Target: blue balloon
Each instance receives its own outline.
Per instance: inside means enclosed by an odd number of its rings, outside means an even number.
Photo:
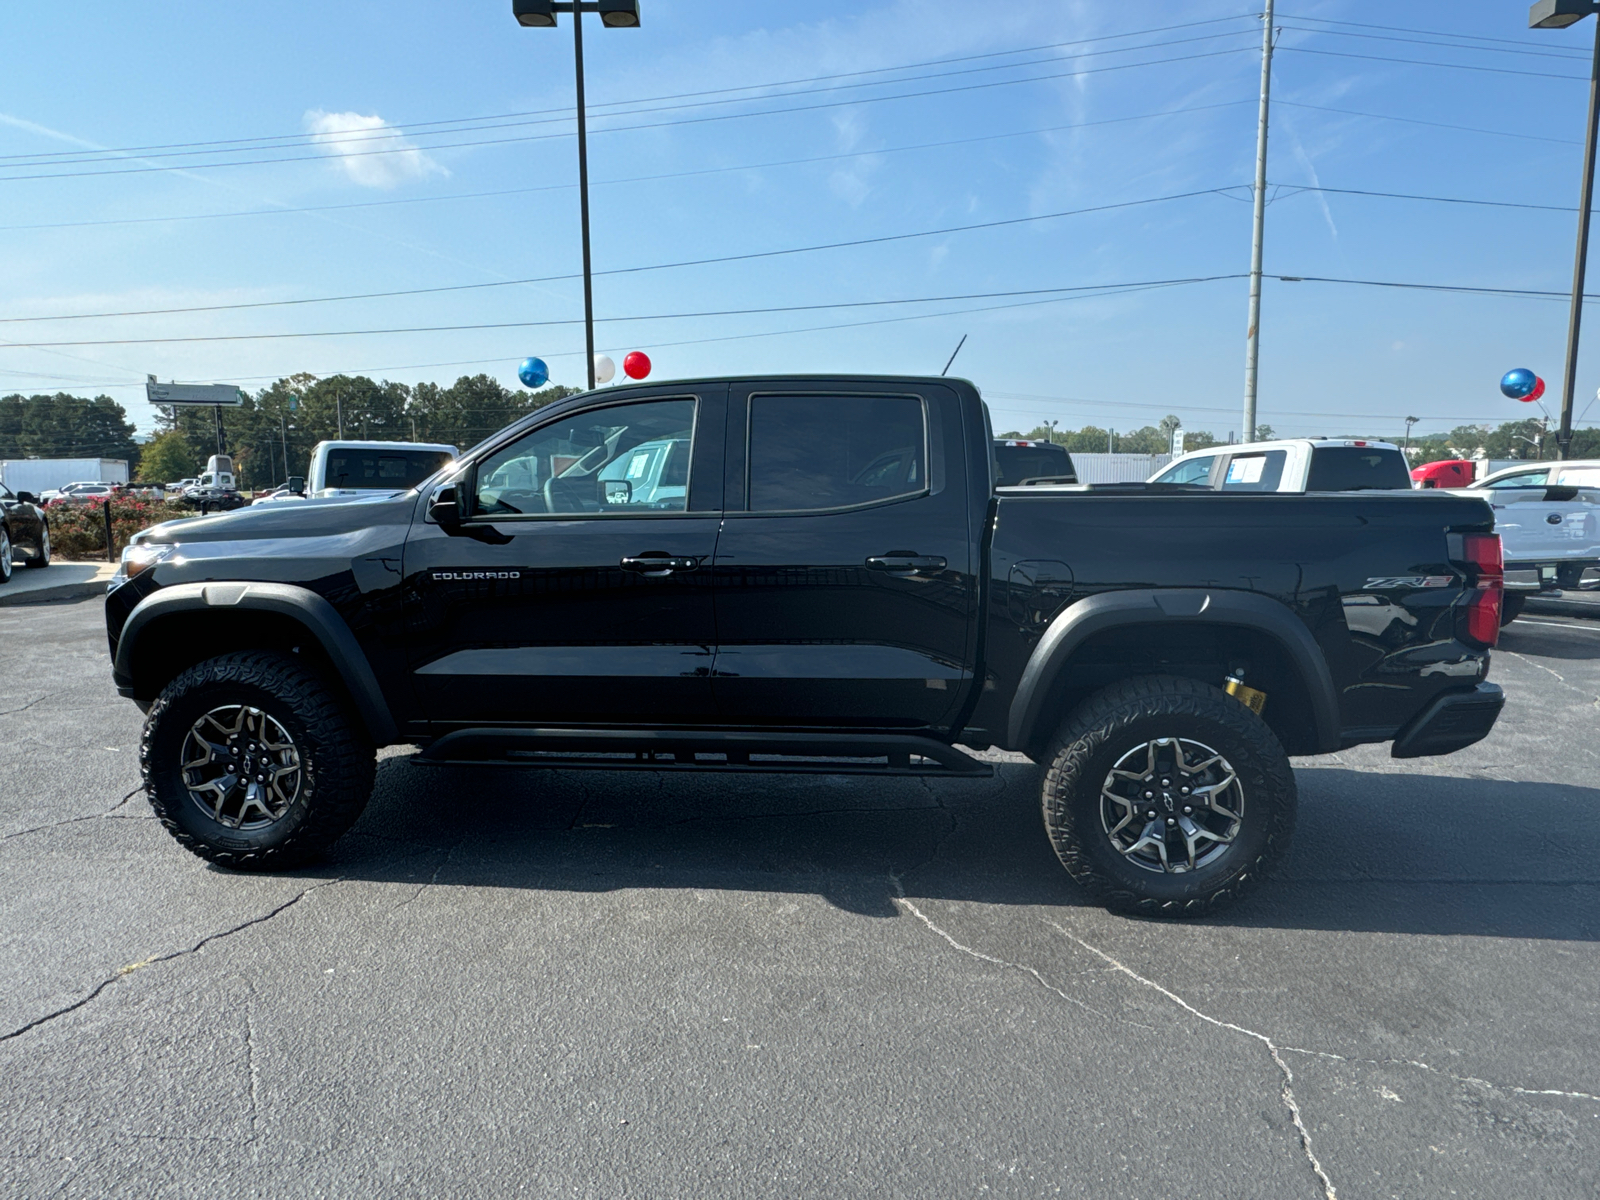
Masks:
[[[549,370],[547,365],[542,359],[535,357],[530,357],[522,361],[518,369],[518,377],[525,386],[531,389],[536,389],[543,386],[549,380]]]
[[[1506,373],[1500,382],[1500,389],[1507,398],[1519,400],[1529,396],[1538,385],[1538,377],[1533,371],[1525,368],[1517,368]]]

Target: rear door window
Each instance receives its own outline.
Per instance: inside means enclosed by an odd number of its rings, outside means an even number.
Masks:
[[[813,511],[865,505],[921,494],[927,490],[927,427],[924,403],[914,396],[753,395],[749,400],[748,509],[752,512]]]
[[[1411,490],[1410,471],[1404,456],[1398,449],[1354,446],[1320,446],[1313,449],[1306,490],[1313,492],[1327,492],[1369,490]]]
[[[1231,457],[1220,489],[1229,492],[1272,492],[1278,489],[1288,454],[1284,449],[1245,454],[1236,454]]]
[[[1215,460],[1215,456],[1204,456],[1175,464],[1154,481],[1158,483],[1173,484],[1190,484],[1207,485]]]

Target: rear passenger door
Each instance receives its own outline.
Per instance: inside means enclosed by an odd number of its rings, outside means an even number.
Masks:
[[[712,678],[714,699],[725,723],[747,726],[936,728],[949,721],[972,671],[976,584],[964,471],[962,415],[955,392],[939,386],[797,383],[735,385],[730,393],[725,516],[712,576],[719,645]]]

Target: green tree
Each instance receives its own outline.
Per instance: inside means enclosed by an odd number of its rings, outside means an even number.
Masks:
[[[203,460],[197,459],[183,434],[175,429],[160,433],[143,447],[140,458],[139,477],[148,482],[165,483],[198,476]]]
[[[10,395],[0,400],[0,458],[82,458],[93,457],[125,460],[134,472],[139,456],[139,446],[133,441],[134,427],[127,419],[125,410],[104,394],[92,399],[61,393],[50,395]]]

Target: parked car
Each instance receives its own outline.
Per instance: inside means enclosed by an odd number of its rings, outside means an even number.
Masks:
[[[1070,455],[1064,447],[1051,442],[1023,439],[994,439],[993,446],[996,478],[998,486],[1023,485],[1042,482],[1057,483],[1078,483],[1078,477]]]
[[[111,494],[112,485],[98,482],[73,482],[59,489],[48,490],[40,495],[40,503],[46,505],[65,502],[83,503],[87,497],[102,499]]]
[[[285,500],[297,500],[305,498],[305,478],[300,476],[291,476],[284,484],[272,489],[255,495],[252,500],[252,504],[262,504]]]
[[[18,557],[28,567],[41,568],[49,566],[51,561],[50,533],[47,514],[32,493],[24,491],[15,493],[0,483],[0,584],[9,583]]]
[[[1485,501],[1456,493],[1178,494],[1148,485],[993,487],[989,416],[971,383],[945,378],[816,376],[700,380],[592,391],[542,407],[404,492],[332,504],[272,505],[150,528],[133,539],[105,603],[116,687],[148,712],[141,759],[148,798],[167,829],[193,853],[233,868],[278,870],[327,848],[356,820],[374,783],[374,746],[417,743],[420,763],[981,777],[991,769],[958,747],[1016,749],[1045,765],[1041,809],[1054,850],[1073,877],[1112,906],[1165,914],[1203,913],[1249,889],[1284,853],[1296,814],[1290,758],[1389,740],[1396,758],[1450,753],[1487,735],[1505,699],[1486,677],[1499,626],[1501,556]],[[683,492],[615,487],[666,446],[689,450]]]
[[[1393,444],[1368,440],[1308,438],[1212,447],[1181,455],[1149,481],[1159,483],[1196,485],[1227,492],[1332,492],[1373,490],[1411,490],[1410,474],[1402,451]]]
[[[113,485],[113,490],[116,494],[138,499],[164,499],[164,484],[141,481],[135,481],[124,484]]]
[[[1473,492],[1491,502],[1504,546],[1507,590],[1503,612],[1507,624],[1522,612],[1528,595],[1585,587],[1585,576],[1600,569],[1600,460],[1571,460],[1525,464],[1496,471],[1474,486]]]
[[[165,486],[165,490],[169,493],[177,493],[181,495],[185,491],[196,484],[197,478],[187,478],[173,482],[168,482]]]

